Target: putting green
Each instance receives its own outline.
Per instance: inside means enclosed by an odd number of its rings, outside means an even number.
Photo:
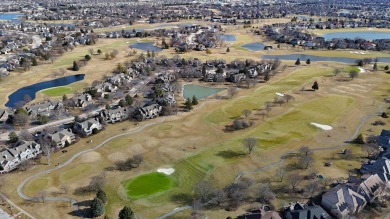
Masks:
[[[162,173],[151,173],[147,174],[141,175],[124,183],[124,186],[126,190],[126,193],[129,198],[136,199],[152,195],[161,192],[168,190],[174,186],[174,182],[171,176],[166,175]]]
[[[49,88],[42,91],[43,94],[50,96],[58,96],[70,93],[72,92],[72,88],[63,86],[58,86],[60,87]]]

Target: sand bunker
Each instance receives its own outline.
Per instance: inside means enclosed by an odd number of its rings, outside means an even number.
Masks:
[[[366,73],[367,72],[366,69],[362,68],[363,67],[358,67],[358,68],[360,71],[360,73]]]
[[[159,168],[161,169],[157,169],[157,172],[166,174],[167,175],[172,175],[170,174],[174,173],[175,170],[172,168]]]
[[[315,126],[321,129],[326,130],[332,130],[332,126],[326,125],[315,123],[311,122],[313,123],[310,123],[310,124]]]
[[[275,94],[282,97],[286,95],[282,93],[281,93],[277,93]]]

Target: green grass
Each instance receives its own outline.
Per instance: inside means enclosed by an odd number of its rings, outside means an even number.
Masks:
[[[50,182],[50,178],[48,177],[41,177],[32,181],[25,187],[25,191],[26,191],[30,194],[34,194],[49,187]]]
[[[126,190],[126,193],[129,198],[136,199],[142,198],[171,189],[174,185],[174,181],[173,178],[162,173],[148,173],[150,174],[146,174],[139,176],[124,183],[124,186]]]
[[[72,92],[72,88],[64,86],[58,86],[60,87],[56,87],[43,90],[41,92],[46,95],[51,96],[59,96],[70,93]]]
[[[92,169],[91,165],[87,164],[80,164],[75,167],[67,171],[62,173],[60,176],[61,181],[66,182],[67,182],[73,179],[78,178],[84,174],[86,173],[90,173],[91,169]]]
[[[245,109],[252,109],[261,108],[266,101],[273,101],[275,96],[276,92],[286,93],[292,90],[298,90],[303,84],[309,80],[312,81],[316,77],[324,75],[331,74],[332,70],[331,68],[326,68],[308,67],[306,68],[302,68],[295,71],[281,80],[271,83],[267,84],[261,88],[257,89],[249,95],[242,98],[234,99],[227,104],[222,107],[211,112],[206,116],[206,120],[212,123],[217,124],[227,122],[231,119],[240,116],[242,111]]]
[[[347,72],[353,71],[360,72],[360,69],[358,67],[354,66],[347,66],[345,69],[346,73]]]

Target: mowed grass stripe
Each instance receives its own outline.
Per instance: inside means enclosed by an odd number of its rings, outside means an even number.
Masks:
[[[285,93],[291,90],[297,89],[303,84],[309,80],[313,80],[313,78],[324,75],[333,73],[331,68],[320,68],[308,67],[306,68],[299,69],[284,78],[272,83],[259,88],[249,95],[244,97],[235,99],[218,109],[214,110],[207,115],[206,118],[207,121],[217,124],[227,122],[229,121],[229,119],[235,118],[241,115],[242,110],[246,109],[250,109],[252,110],[263,106],[264,102],[269,101],[273,101],[276,92]]]

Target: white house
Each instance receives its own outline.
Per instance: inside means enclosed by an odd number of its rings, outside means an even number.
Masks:
[[[23,161],[34,158],[35,157],[42,152],[41,149],[40,144],[37,143],[32,141],[25,141],[20,144],[12,148],[8,148],[0,153],[0,173],[5,173],[10,171],[14,169]]]
[[[91,135],[94,129],[99,130],[100,130],[103,128],[101,124],[97,118],[92,118],[82,122],[80,122],[76,123],[74,127],[75,131],[83,135],[87,136]]]

